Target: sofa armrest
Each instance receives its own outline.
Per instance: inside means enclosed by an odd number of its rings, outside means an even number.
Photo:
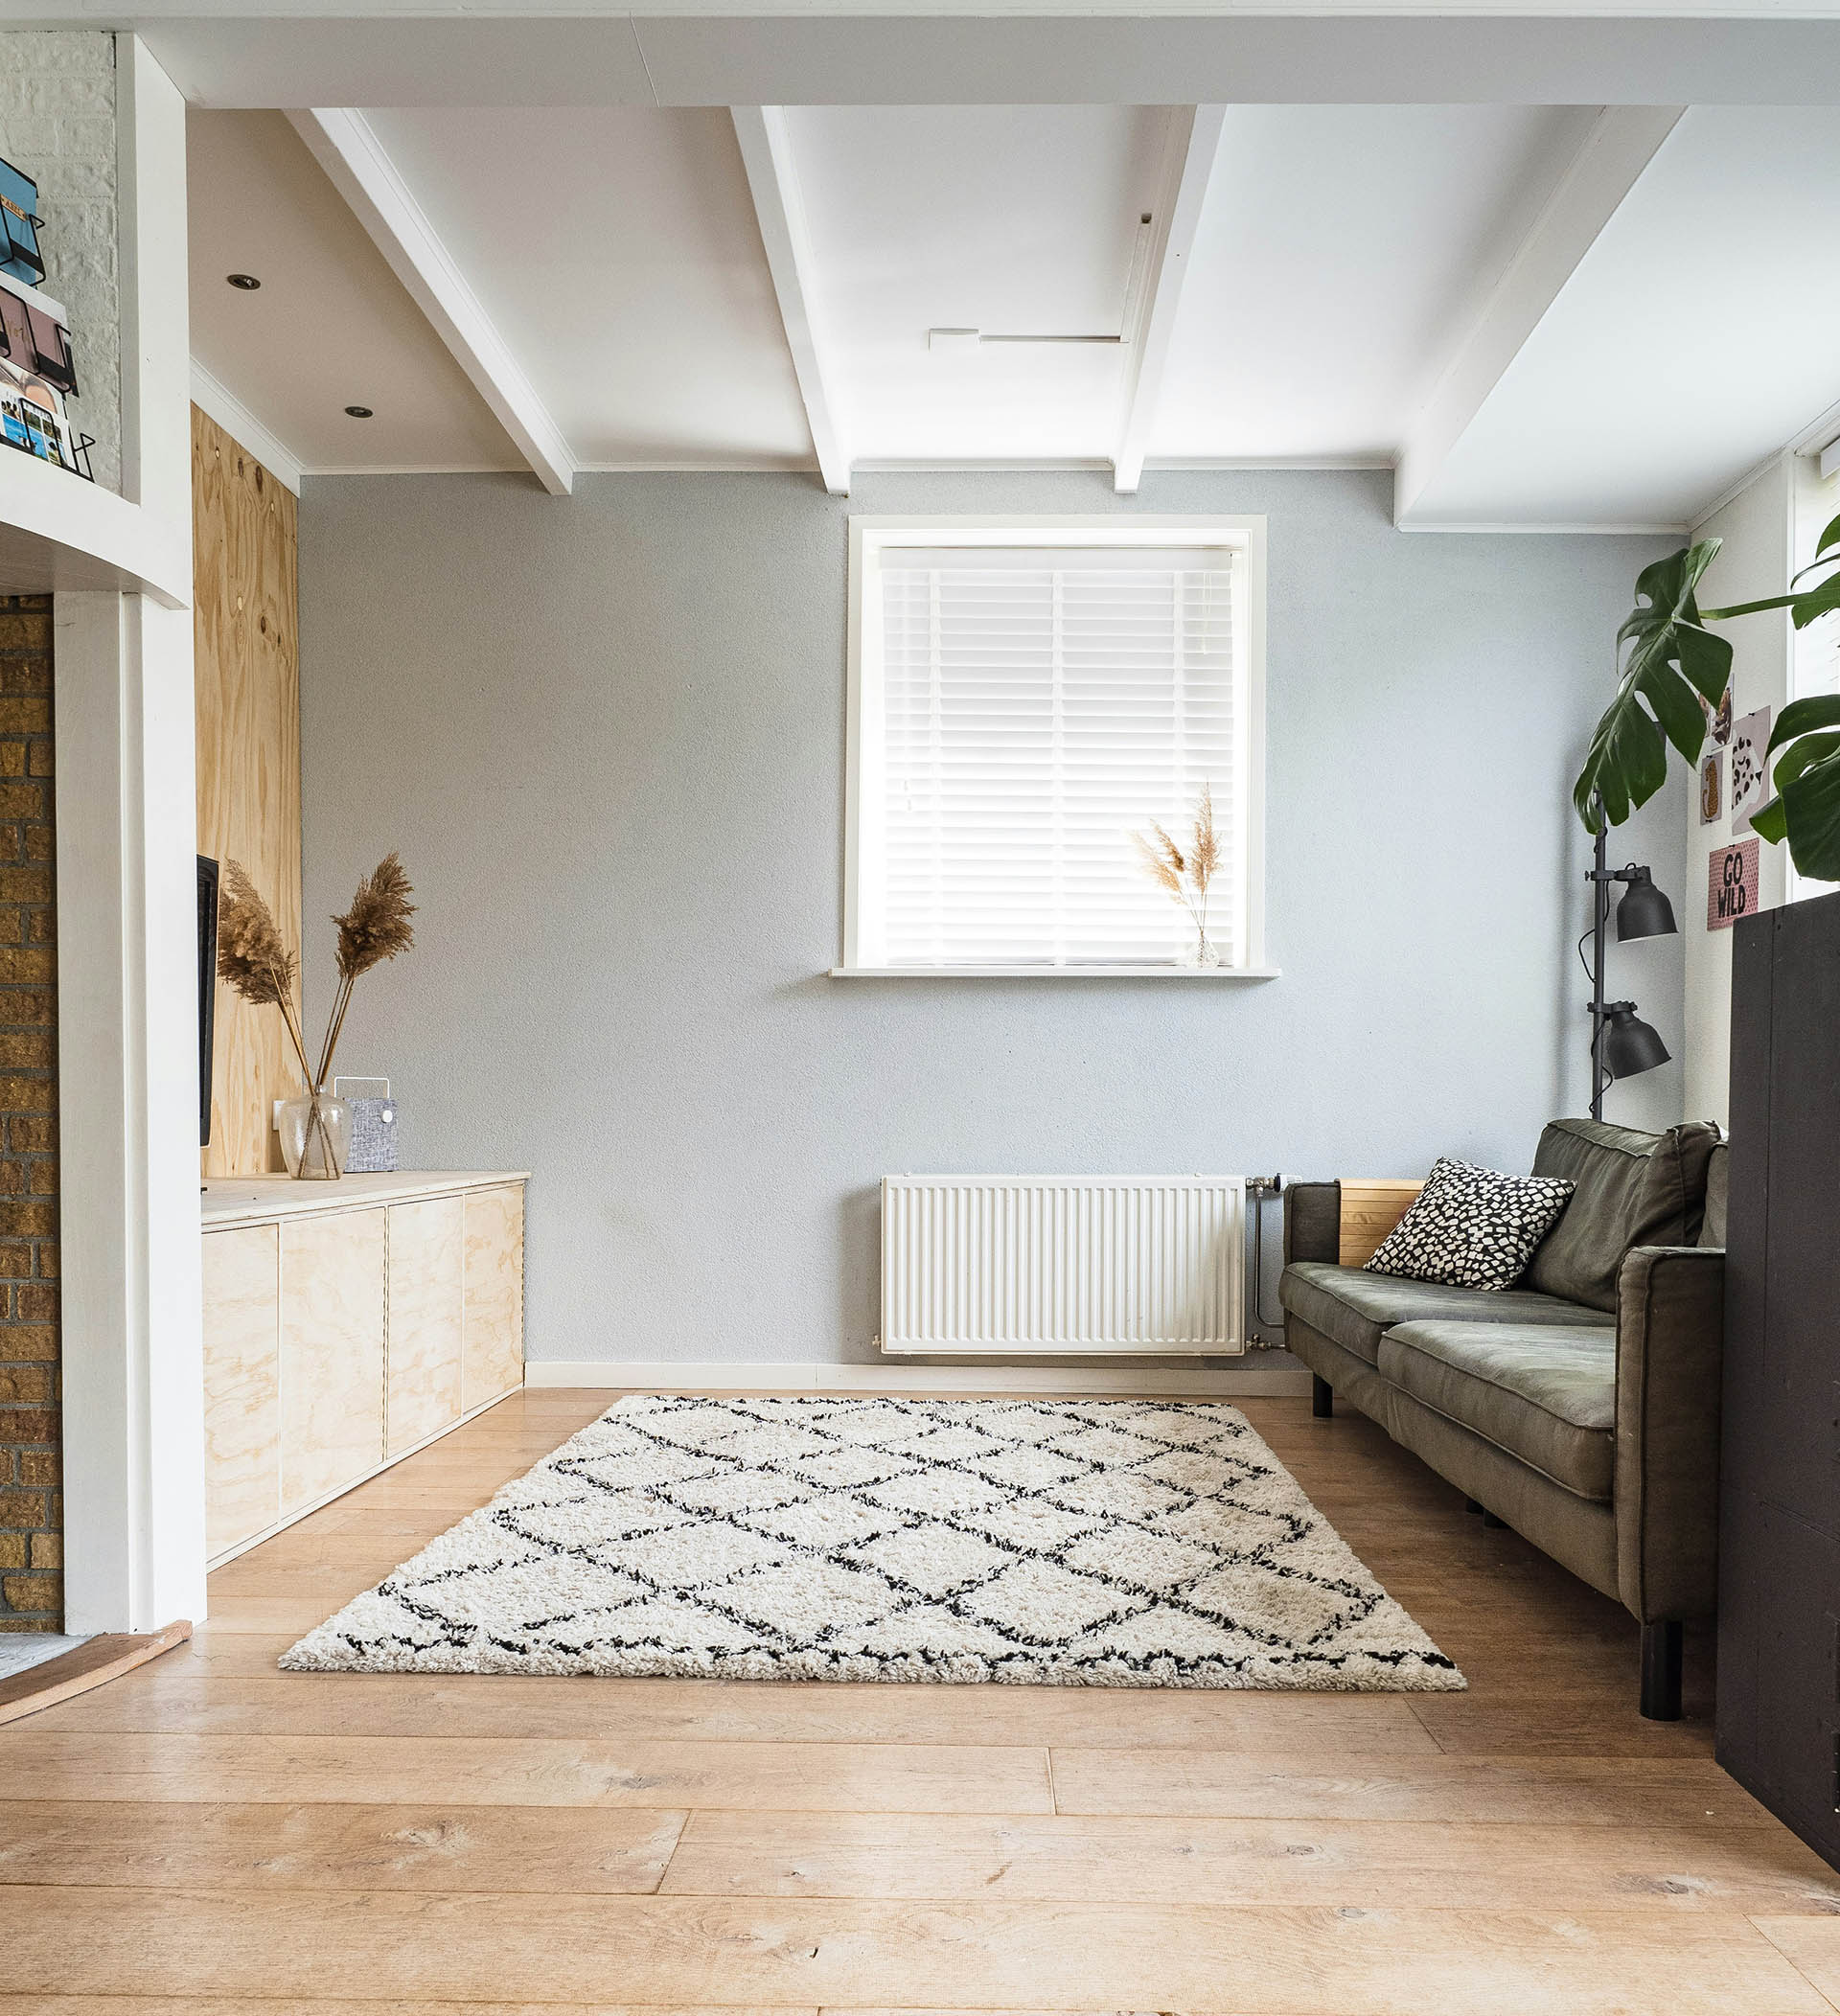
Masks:
[[[1283,1191],[1283,1258],[1286,1266],[1295,1261],[1339,1262],[1341,1226],[1341,1187],[1339,1182],[1290,1182]]]
[[[1620,1594],[1626,1607],[1644,1623],[1708,1615],[1715,1606],[1725,1253],[1716,1249],[1648,1247],[1631,1249],[1619,1273],[1615,1497]]]

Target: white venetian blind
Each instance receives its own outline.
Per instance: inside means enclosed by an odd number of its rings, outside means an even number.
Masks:
[[[881,571],[883,735],[881,756],[883,957],[892,966],[1175,964],[1193,935],[1184,911],[1144,874],[1129,836],[1156,819],[1183,842],[1203,786],[1210,788],[1223,858],[1209,895],[1208,930],[1228,965],[1245,962],[1244,874],[1234,606],[1239,557],[1231,548],[901,549],[885,554]]]

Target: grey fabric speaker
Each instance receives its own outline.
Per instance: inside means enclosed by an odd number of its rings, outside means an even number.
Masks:
[[[352,1116],[351,1140],[346,1174],[394,1172],[397,1167],[397,1108],[386,1078],[339,1077],[334,1080],[333,1092],[350,1105]]]

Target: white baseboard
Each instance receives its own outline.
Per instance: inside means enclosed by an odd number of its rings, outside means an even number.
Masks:
[[[807,1363],[540,1361],[525,1365],[526,1387],[725,1393],[858,1393],[898,1395],[988,1394],[995,1396],[1036,1393],[1091,1397],[1159,1396],[1219,1399],[1304,1395],[1311,1389],[1308,1370],[1294,1364],[1229,1370],[1127,1365],[1028,1366],[833,1364]]]

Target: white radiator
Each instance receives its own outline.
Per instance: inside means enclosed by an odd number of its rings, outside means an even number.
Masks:
[[[1235,1355],[1246,1349],[1243,1317],[1245,1180],[1237,1177],[885,1177],[882,1187],[882,1350],[891,1354]]]

